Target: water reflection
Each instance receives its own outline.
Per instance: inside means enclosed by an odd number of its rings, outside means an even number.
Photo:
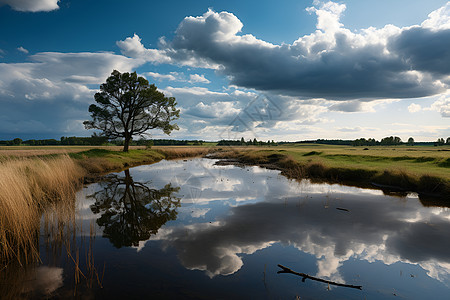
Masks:
[[[54,292],[63,285],[63,269],[58,267],[43,266],[39,266],[36,264],[31,264],[24,266],[17,263],[11,263],[0,272],[0,299],[24,299],[33,297],[37,299],[40,298],[50,298]]]
[[[299,199],[291,199],[285,202],[275,199],[269,201],[232,207],[230,213],[219,218],[214,223],[197,223],[188,228],[181,226],[159,234],[158,238],[177,249],[182,262],[187,268],[205,270],[209,276],[233,274],[243,266],[242,254],[251,254],[275,243],[291,245],[304,252],[314,255],[317,259],[317,276],[329,278],[336,281],[344,281],[338,269],[349,259],[358,259],[373,262],[377,260],[390,264],[400,261],[418,264],[427,271],[429,276],[442,280],[449,279],[450,269],[450,241],[447,236],[450,231],[449,212],[445,209],[421,210],[420,205],[416,199],[409,199],[419,205],[399,205],[395,201],[381,203],[369,195],[332,195],[341,199],[338,203],[332,203],[326,206],[318,199],[311,199],[304,201],[299,205]],[[347,207],[348,212],[336,209],[338,205]]]
[[[394,294],[409,299],[448,299],[450,279],[450,239],[450,211],[446,207],[424,207],[416,195],[409,194],[401,198],[384,195],[381,190],[370,190],[334,185],[289,181],[276,171],[252,167],[214,166],[214,160],[195,159],[188,161],[164,161],[155,165],[137,167],[119,174],[113,174],[104,182],[88,186],[80,192],[77,206],[76,227],[71,220],[73,208],[65,218],[43,217],[43,224],[54,224],[53,228],[41,227],[41,256],[44,265],[34,265],[20,274],[9,268],[0,272],[0,299],[13,290],[8,287],[18,282],[15,295],[25,295],[62,298],[74,297],[103,299],[156,297],[163,298],[193,298],[260,299],[294,299],[297,295],[303,299],[390,299]],[[337,282],[364,286],[362,291],[337,287],[328,290],[322,284],[307,280],[304,284],[294,276],[277,275],[278,263],[313,276]],[[81,284],[73,281],[78,267],[78,252],[80,269],[89,279],[94,273],[94,285],[81,278]],[[61,220],[66,220],[65,228],[59,226]],[[22,284],[33,277],[33,284]],[[74,228],[68,236],[67,228]]]
[[[139,241],[149,240],[150,236],[156,234],[160,227],[170,220],[175,220],[177,216],[177,209],[180,205],[180,199],[172,195],[180,189],[177,187],[173,187],[170,183],[165,185],[162,189],[154,189],[149,187],[144,183],[134,181],[130,174],[129,170],[124,170],[124,176],[120,176],[116,174],[109,176],[106,181],[100,183],[101,190],[89,196],[95,200],[95,203],[91,205],[92,212],[101,216],[97,219],[97,224],[103,228],[103,235],[108,238],[113,245],[118,248],[123,247],[138,246]]]

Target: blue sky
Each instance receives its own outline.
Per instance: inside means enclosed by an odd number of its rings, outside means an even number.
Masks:
[[[180,130],[171,134],[173,138],[215,140],[223,138],[249,138],[283,140],[377,138],[395,134],[405,140],[411,136],[420,141],[432,141],[450,136],[450,2],[437,0],[423,1],[291,1],[135,1],[0,0],[0,139],[23,138],[58,138],[62,136],[90,136],[81,123],[89,118],[87,110],[99,86],[115,68],[123,72],[135,71],[157,85],[166,95],[176,97],[182,115],[178,122]],[[164,134],[156,130],[149,133],[155,138],[166,138]]]

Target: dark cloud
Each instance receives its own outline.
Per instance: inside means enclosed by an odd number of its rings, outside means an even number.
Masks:
[[[403,98],[417,98],[443,93],[448,87],[448,83],[442,83],[450,73],[450,42],[449,30],[442,27],[442,19],[446,17],[446,10],[438,14],[431,15],[426,25],[441,24],[435,28],[420,26],[409,28],[399,28],[389,25],[381,29],[369,29],[356,33],[344,28],[338,21],[346,6],[329,2],[308,10],[317,14],[318,20],[317,31],[309,35],[301,37],[292,44],[274,45],[256,38],[250,34],[244,35],[239,34],[244,24],[232,13],[208,11],[202,16],[185,18],[180,24],[172,41],[162,43],[158,54],[169,57],[173,63],[186,64],[198,61],[198,65],[217,66],[218,71],[229,76],[232,84],[244,87],[286,95],[306,97],[310,98],[319,97],[338,100],[358,99]],[[143,48],[141,43],[134,48]]]
[[[139,61],[119,55],[108,53],[65,53],[45,52],[30,56],[32,63],[0,63],[0,118],[1,138],[8,139],[13,137],[58,138],[62,135],[89,135],[82,125],[82,121],[88,119],[88,106],[93,100],[93,95],[96,90],[88,88],[92,83],[97,86],[105,80],[113,69],[128,71],[139,65]]]
[[[399,35],[391,38],[389,44],[389,50],[395,53],[413,70],[428,72],[439,78],[442,76],[448,76],[450,73],[450,29],[436,31],[428,28],[414,27],[403,31]]]
[[[84,129],[82,122],[88,118],[87,104],[80,105],[80,102],[75,101],[69,97],[65,98],[59,98],[45,101],[35,101],[31,100],[21,101],[1,101],[2,108],[0,112],[0,136],[4,139],[11,139],[16,137],[20,137],[24,139],[31,138],[54,138],[58,139],[62,136],[75,135],[85,136],[91,134]]]

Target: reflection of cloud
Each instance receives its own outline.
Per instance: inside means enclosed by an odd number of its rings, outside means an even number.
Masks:
[[[292,246],[317,258],[317,275],[341,282],[345,281],[338,269],[350,259],[366,260],[370,262],[381,261],[388,265],[400,261],[420,265],[431,277],[442,280],[450,275],[450,254],[447,250],[450,246],[448,238],[450,211],[439,208],[423,208],[415,193],[403,199],[386,197],[382,191],[327,184],[311,184],[307,179],[300,182],[288,181],[276,171],[255,167],[215,166],[216,160],[195,159],[184,162],[178,161],[165,161],[149,166],[142,166],[131,169],[136,180],[147,180],[153,178],[152,184],[162,187],[169,182],[175,184],[175,178],[180,185],[179,195],[189,194],[189,188],[196,187],[202,192],[193,205],[183,202],[182,211],[194,217],[204,217],[207,222],[201,223],[204,219],[196,219],[194,224],[186,225],[163,226],[150,240],[160,240],[165,247],[176,247],[180,261],[186,268],[203,270],[210,276],[231,274],[239,270],[243,264],[242,255],[252,253],[276,243]],[[217,210],[223,210],[221,216],[216,219],[207,219],[219,214]],[[212,202],[216,200],[227,200],[217,206]],[[336,207],[348,208],[350,212],[336,210]],[[140,242],[139,249],[145,247],[145,242]]]
[[[223,224],[219,222],[213,223],[200,223],[171,231],[162,231],[153,239],[160,239],[165,240],[168,244],[176,247],[178,251],[178,256],[185,267],[189,269],[205,271],[209,277],[213,277],[217,275],[229,275],[234,273],[242,267],[243,263],[241,257],[237,254],[251,254],[258,250],[271,246],[272,242],[261,242],[256,244],[238,243],[227,244],[228,239],[219,240],[216,232],[221,230]]]
[[[199,223],[188,227],[175,227],[154,238],[164,241],[165,245],[175,247],[182,263],[186,268],[204,270],[209,276],[231,274],[240,269],[243,263],[240,255],[254,252],[267,247],[275,242],[294,246],[304,252],[314,255],[318,260],[318,276],[330,278],[337,281],[344,281],[339,273],[339,267],[351,258],[366,260],[371,262],[379,260],[389,264],[399,261],[420,265],[431,277],[442,280],[450,275],[450,255],[447,250],[450,246],[448,235],[450,225],[447,219],[450,212],[442,210],[438,212],[423,208],[416,199],[408,198],[409,206],[403,206],[393,201],[386,201],[370,194],[349,195],[334,192],[329,196],[316,195],[300,203],[298,198],[293,197],[286,204],[276,199],[266,202],[242,205],[230,208],[231,212],[214,224]],[[334,209],[343,206],[351,211],[345,212]],[[417,211],[418,215],[413,219],[409,218]],[[327,207],[323,204],[328,201]]]
[[[196,208],[192,210],[191,215],[194,218],[206,217],[205,216],[210,210],[210,208],[206,208],[200,209]]]
[[[27,280],[24,286],[24,293],[33,292],[40,294],[49,295],[51,294],[63,285],[63,269],[54,267],[40,266],[35,269],[35,271],[29,280]]]

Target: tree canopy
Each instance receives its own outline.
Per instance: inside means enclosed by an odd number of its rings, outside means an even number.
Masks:
[[[100,87],[100,92],[96,93],[94,97],[97,104],[90,105],[89,110],[92,120],[83,122],[86,129],[97,129],[101,131],[101,135],[110,139],[124,138],[124,146],[123,151],[127,151],[131,140],[135,136],[146,134],[147,131],[153,129],[161,129],[165,134],[170,134],[172,130],[178,130],[178,125],[171,123],[179,117],[179,110],[176,109],[176,101],[174,97],[166,97],[163,93],[159,92],[154,84],[150,84],[145,78],[137,76],[136,72],[130,73],[124,73],[114,70],[104,83]]]

